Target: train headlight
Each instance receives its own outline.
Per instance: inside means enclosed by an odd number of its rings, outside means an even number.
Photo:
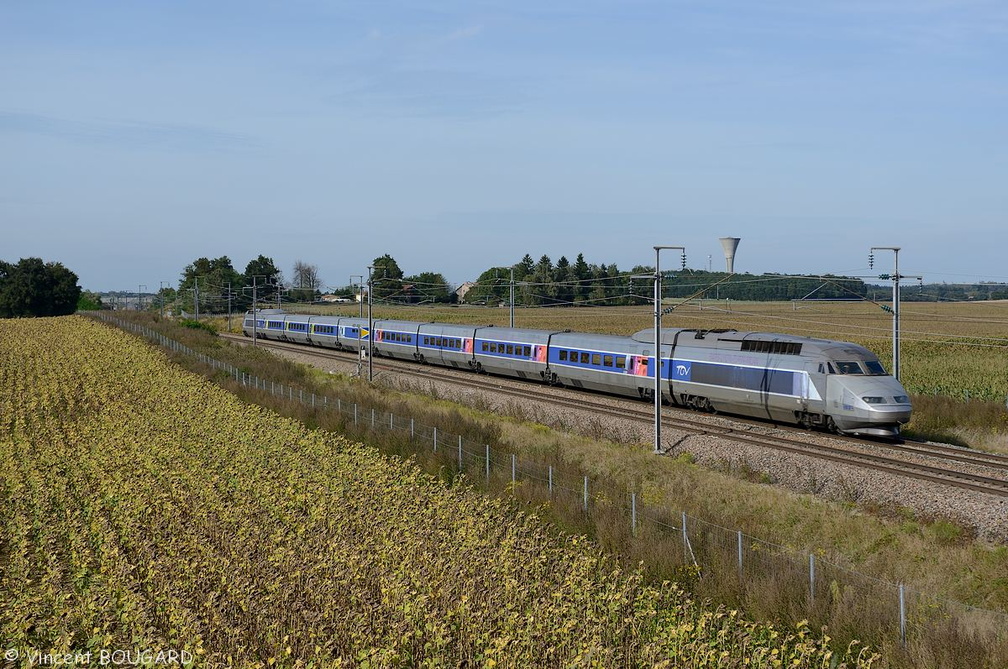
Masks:
[[[866,396],[861,398],[865,402],[869,404],[885,404],[886,402],[885,397],[875,396]]]
[[[903,395],[893,397],[894,402],[898,404],[905,404],[909,403],[909,397],[904,395]]]

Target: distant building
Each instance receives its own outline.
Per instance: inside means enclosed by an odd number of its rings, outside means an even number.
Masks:
[[[459,302],[462,302],[467,292],[477,284],[475,282],[467,281],[460,285],[458,289],[455,292],[456,295]]]

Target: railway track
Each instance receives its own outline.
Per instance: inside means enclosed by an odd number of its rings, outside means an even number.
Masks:
[[[806,430],[773,424],[773,429],[786,435],[763,434],[758,431],[767,429],[770,424],[743,418],[732,418],[733,426],[717,425],[689,411],[669,407],[663,410],[662,425],[687,435],[704,435],[846,465],[860,467],[937,484],[1008,498],[1008,456],[977,452],[945,445],[916,442],[897,443],[860,440],[841,436],[828,439],[829,444],[808,442]],[[532,394],[528,387],[543,389],[536,399],[563,407],[626,419],[653,420],[653,411],[625,398],[578,392],[576,397],[569,397],[555,388],[504,377],[476,375],[469,371],[419,365],[407,361],[382,358],[371,361],[377,371],[392,371],[416,378],[448,383],[482,391],[492,389],[496,394],[527,400]],[[357,360],[355,354],[298,344],[260,340],[262,346],[346,362]],[[240,343],[250,343],[244,336],[221,335]],[[980,469],[985,473],[979,473],[969,468]]]

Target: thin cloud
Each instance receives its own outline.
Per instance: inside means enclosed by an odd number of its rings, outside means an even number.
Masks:
[[[473,25],[462,28],[453,32],[448,36],[448,40],[452,41],[457,40],[471,39],[482,33],[483,29],[483,24],[476,24],[478,25]]]
[[[373,76],[368,83],[346,91],[334,97],[334,101],[341,106],[349,105],[382,115],[397,116],[442,117],[461,119],[485,118],[520,111],[529,100],[529,80],[519,77],[496,77],[473,72],[428,69],[416,70],[389,71]]]
[[[74,120],[27,112],[0,110],[0,132],[42,135],[76,142],[114,145],[132,148],[150,148],[164,150],[205,152],[210,151],[230,151],[257,147],[259,143],[252,136],[201,126],[182,124],[164,124],[115,120]]]

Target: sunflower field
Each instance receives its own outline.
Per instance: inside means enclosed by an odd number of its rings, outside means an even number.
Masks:
[[[869,666],[878,657],[858,645],[831,652],[827,637],[803,624],[789,630],[747,621],[736,612],[691,601],[675,584],[647,585],[638,569],[623,567],[582,536],[565,536],[509,502],[485,498],[462,484],[450,485],[423,474],[414,464],[384,457],[371,448],[300,424],[239,400],[206,381],[171,365],[163,354],[134,337],[81,317],[0,321],[0,649],[8,662],[80,664],[71,658],[133,658],[133,664],[223,667],[407,667]]]

